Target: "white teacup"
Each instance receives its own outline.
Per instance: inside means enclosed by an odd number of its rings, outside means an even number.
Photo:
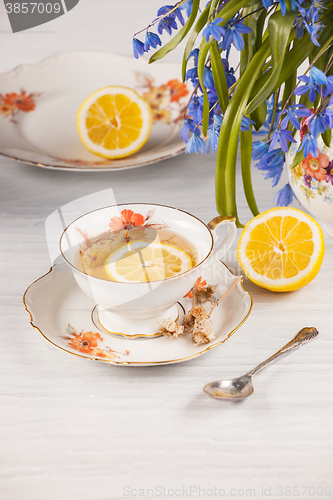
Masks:
[[[178,313],[175,305],[193,286],[205,267],[212,265],[216,260],[220,260],[230,248],[236,236],[235,218],[220,216],[215,218],[206,225],[198,218],[181,210],[166,206],[141,203],[110,206],[90,212],[73,221],[65,230],[60,239],[60,250],[62,255],[71,267],[76,281],[83,292],[94,300],[97,306],[99,314],[99,321],[106,330],[115,333],[123,331],[126,322],[126,335],[135,335],[143,331],[149,334],[157,332],[157,319],[170,317],[176,319]],[[119,221],[124,224],[132,224],[142,226],[149,223],[149,227],[157,227],[161,224],[165,225],[177,234],[185,237],[195,248],[197,252],[195,266],[180,274],[159,281],[145,282],[126,282],[110,281],[98,278],[85,273],[78,264],[78,247],[85,244],[87,235],[92,238],[111,229],[109,225],[111,219]],[[227,232],[221,244],[216,245],[217,237],[215,229],[220,224],[227,225]]]

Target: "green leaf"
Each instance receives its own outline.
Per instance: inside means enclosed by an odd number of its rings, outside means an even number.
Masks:
[[[304,157],[303,148],[302,150],[297,152],[294,158],[293,163],[291,168],[293,169],[297,167],[304,159]]]
[[[255,126],[256,131],[258,131],[262,126],[266,119],[267,113],[267,106],[266,101],[264,101],[251,113],[250,117],[255,123],[254,128]]]
[[[217,155],[216,178],[216,201],[218,212],[222,215],[227,215],[234,216],[238,219],[236,201],[236,163],[240,130],[242,119],[248,100],[262,67],[269,53],[269,41],[265,40],[258,51],[254,55],[238,84],[226,110],[220,132]]]
[[[155,61],[163,58],[166,54],[175,49],[178,45],[185,37],[191,28],[195,20],[199,8],[200,0],[193,0],[193,4],[191,13],[185,24],[169,42],[163,46],[156,52],[150,57],[149,63],[153,63]]]
[[[252,31],[249,33],[243,34],[244,46],[240,53],[240,75],[243,74],[249,62],[252,58],[254,53],[258,50],[262,42],[262,34],[265,20],[267,15],[267,11],[262,6],[262,1],[257,1],[256,3],[249,7],[244,8],[242,15],[243,17],[247,16],[244,21],[244,25],[248,26]],[[262,10],[255,12],[256,10],[262,8]]]
[[[292,29],[294,21],[296,17],[296,13],[292,11],[288,12],[283,17],[281,12],[279,11],[273,14],[269,19],[267,28],[271,54],[272,66],[268,79],[257,92],[247,107],[246,114],[251,113],[265,99],[272,93],[276,86],[283,65],[286,49],[289,42],[290,44],[290,33]]]
[[[259,214],[259,212],[254,195],[251,174],[251,167],[252,145],[252,127],[250,127],[249,131],[241,131],[240,134],[241,163],[241,167],[243,183],[244,192],[250,209],[254,217]]]
[[[200,16],[197,22],[190,35],[184,51],[182,65],[182,79],[184,83],[186,76],[186,71],[187,65],[189,58],[194,46],[194,44],[199,34],[206,24],[209,16],[210,6],[208,5],[204,10]]]
[[[224,19],[225,23],[232,17],[241,9],[244,8],[249,7],[256,4],[258,0],[251,0],[247,2],[246,1],[244,5],[244,0],[232,0],[230,1],[225,3],[223,7],[218,13],[216,17],[220,17]]]
[[[199,52],[197,69],[199,82],[203,93],[203,111],[202,128],[202,132],[205,137],[208,129],[209,119],[209,101],[207,91],[204,85],[203,79],[206,60],[209,50],[213,40],[211,36],[208,44],[203,38]]]
[[[214,81],[220,106],[223,114],[229,102],[228,92],[228,88],[223,64],[219,50],[217,41],[215,39],[211,45],[209,50],[211,58],[211,67]]]
[[[331,129],[329,129],[327,128],[325,132],[321,134],[323,140],[326,146],[329,147],[331,146],[331,133],[332,133]]]

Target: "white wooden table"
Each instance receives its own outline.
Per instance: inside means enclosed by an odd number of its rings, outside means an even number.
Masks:
[[[253,311],[241,329],[226,343],[198,358],[183,364],[140,368],[112,366],[86,361],[57,350],[32,329],[22,303],[22,295],[29,284],[47,271],[50,265],[44,231],[44,221],[52,211],[76,198],[112,187],[118,203],[130,201],[161,203],[187,210],[207,222],[216,215],[214,196],[215,157],[183,155],[173,159],[134,170],[88,173],[52,171],[21,164],[2,158],[0,162],[1,210],[1,312],[2,324],[0,358],[0,500],[105,500],[123,498],[200,498],[204,497],[248,499],[333,498],[332,411],[333,350],[332,321],[333,241],[326,237],[326,255],[320,273],[310,285],[295,293],[275,294],[258,288],[245,279],[245,287],[254,299]],[[7,71],[17,64],[34,62],[59,50],[80,48],[107,49],[127,54],[131,51],[131,35],[152,18],[161,2],[100,0],[96,2],[82,0],[72,12],[47,25],[14,35],[0,4],[0,37],[3,49],[0,54],[0,71]],[[318,339],[264,371],[255,380],[255,393],[248,401],[232,404],[211,400],[201,390],[208,381],[241,375],[284,345],[302,326],[316,326],[321,333]],[[254,173],[258,201],[261,211],[272,206],[273,191],[258,172]],[[226,259],[226,264],[239,274],[234,247]],[[240,191],[239,201],[241,220],[248,220],[249,214]],[[169,58],[177,60],[179,52]]]

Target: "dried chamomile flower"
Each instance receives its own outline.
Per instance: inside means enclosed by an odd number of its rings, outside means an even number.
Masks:
[[[158,321],[158,323],[160,327],[160,333],[167,336],[178,337],[184,332],[184,326],[180,325],[168,318],[169,319],[163,319]]]
[[[199,306],[194,306],[190,311],[190,315],[191,313],[193,317],[199,321],[200,321],[207,318],[208,316],[208,314],[204,308],[205,307]]]
[[[192,340],[195,345],[207,344],[208,343],[215,339],[215,337],[213,333],[212,332],[212,325],[211,321],[207,318],[200,321],[195,321],[195,326],[192,333]]]
[[[216,287],[211,285],[209,285],[205,288],[201,288],[195,295],[196,302],[199,304],[203,304],[207,302],[211,302],[211,304],[213,300],[213,296],[215,292]]]
[[[188,333],[192,333],[195,323],[195,319],[193,315],[190,313],[186,313],[183,318],[182,325],[184,329],[184,333],[186,334]]]

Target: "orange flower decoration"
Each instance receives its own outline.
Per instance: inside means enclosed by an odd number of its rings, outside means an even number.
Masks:
[[[329,159],[326,154],[322,154],[315,158],[314,158],[311,153],[303,160],[302,165],[305,170],[305,174],[311,176],[311,178],[315,177],[318,181],[325,180],[327,173],[325,169],[329,163]]]
[[[178,101],[183,97],[187,96],[189,92],[186,84],[185,83],[181,83],[179,80],[175,79],[170,81],[165,85],[170,88],[171,92],[171,97],[170,101],[173,102]]]
[[[3,102],[1,103],[0,104],[0,114],[2,114],[6,116],[8,116],[14,113],[15,111],[15,107],[7,104],[4,104]]]
[[[90,331],[82,334],[76,334],[74,338],[68,343],[69,346],[81,352],[86,353],[91,353],[98,345],[98,340],[104,340],[99,333],[94,333]]]
[[[184,296],[184,298],[187,297],[191,299],[193,299],[193,291],[196,293],[207,286],[207,282],[205,281],[201,282],[201,278],[203,277],[199,277],[196,282],[192,289]]]
[[[128,229],[132,227],[137,227],[143,225],[145,221],[144,217],[140,213],[135,213],[131,210],[124,209],[121,213],[121,217],[116,216],[110,219],[109,227],[116,231],[123,229]]]
[[[107,359],[112,359],[116,358],[116,355],[114,353],[105,351],[105,350],[98,348],[97,348],[93,350],[92,349],[91,354],[100,358]]]
[[[11,93],[5,94],[2,98],[3,103],[9,106],[11,106],[24,112],[28,112],[35,109],[35,103],[33,99],[34,95],[32,94],[26,95],[26,91],[22,90],[20,94],[15,93]]]

